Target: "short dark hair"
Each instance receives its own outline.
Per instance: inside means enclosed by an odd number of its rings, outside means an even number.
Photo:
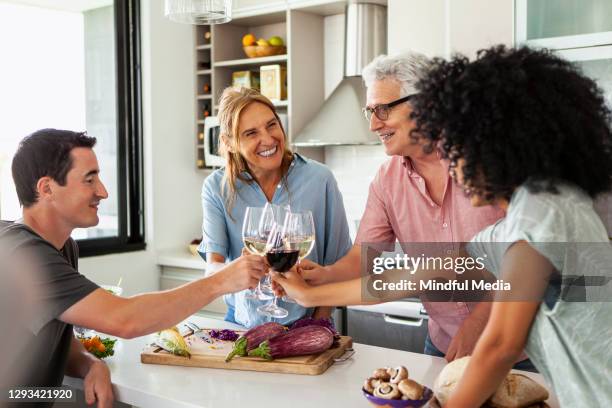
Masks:
[[[509,199],[516,188],[523,184],[532,192],[546,191],[556,193],[555,183],[568,182],[581,188],[592,197],[609,190],[612,185],[612,116],[601,91],[594,81],[581,73],[578,67],[546,50],[537,50],[524,47],[516,49],[497,46],[479,51],[473,63],[460,54],[449,60],[435,59],[432,67],[417,84],[418,95],[410,101],[413,106],[412,117],[415,121],[414,139],[424,138],[429,150],[438,145],[444,156],[450,159],[452,170],[460,158],[466,160],[462,168],[466,184],[472,190],[488,199],[503,198]]]
[[[21,141],[12,161],[12,174],[20,204],[26,208],[36,203],[38,196],[36,189],[36,184],[40,178],[48,176],[61,185],[65,185],[67,174],[73,165],[70,153],[74,148],[80,147],[93,148],[96,143],[96,138],[87,136],[85,132],[75,132],[67,130],[49,129],[41,129],[27,136]]]

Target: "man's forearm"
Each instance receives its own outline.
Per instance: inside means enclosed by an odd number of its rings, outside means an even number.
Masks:
[[[334,307],[324,306],[318,306],[320,307],[316,307],[313,313],[312,317],[316,319],[326,318],[330,318],[332,314]]]
[[[349,280],[359,277],[361,274],[361,251],[360,246],[355,245],[351,249],[345,256],[332,265],[325,266],[328,272],[327,283],[339,282]]]
[[[389,271],[384,275],[369,275],[365,277],[353,279],[345,281],[310,287],[298,300],[300,304],[308,307],[317,306],[341,306],[354,305],[375,304],[417,296],[421,293],[419,290],[382,290],[375,293],[364,291],[373,287],[371,279],[380,279],[387,283],[395,283],[399,282],[400,278],[405,276],[405,271]]]
[[[489,318],[491,311],[493,303],[490,301],[481,301],[475,306],[474,310],[470,313],[469,318],[477,320],[482,323],[483,329]]]
[[[117,308],[109,319],[115,318],[125,326],[122,336],[128,338],[137,337],[167,328],[171,326],[193,314],[218,297],[226,293],[223,275],[215,274],[215,275],[165,291],[138,295],[125,299],[121,306]]]

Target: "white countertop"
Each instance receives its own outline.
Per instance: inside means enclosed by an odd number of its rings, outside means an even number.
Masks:
[[[184,247],[161,250],[157,252],[156,263],[162,266],[169,266],[187,269],[193,269],[201,272],[206,269],[206,262],[200,257],[189,252],[187,246]]]
[[[359,390],[365,379],[377,367],[405,365],[409,370],[411,378],[431,388],[436,377],[445,364],[445,359],[413,353],[359,344],[354,344],[355,356],[343,363],[336,363],[320,376],[313,376],[285,374],[144,364],[140,363],[140,353],[146,344],[152,343],[152,335],[129,340],[118,340],[115,355],[106,360],[111,372],[116,400],[140,407],[164,408],[171,407],[217,407],[224,408],[241,406],[260,407],[322,408],[331,406],[340,407],[371,407]],[[189,319],[204,328],[240,328],[228,322],[195,316]],[[82,380],[66,377],[63,383],[76,388],[82,388]],[[536,374],[524,373],[537,381],[544,384],[542,377]],[[558,402],[554,399],[548,403],[553,408],[558,407]]]

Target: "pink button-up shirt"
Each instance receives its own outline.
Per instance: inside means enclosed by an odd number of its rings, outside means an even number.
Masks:
[[[504,216],[503,210],[492,206],[472,207],[469,200],[460,187],[453,182],[450,176],[444,193],[442,205],[438,205],[433,201],[426,188],[425,181],[415,170],[410,159],[398,156],[394,156],[382,165],[370,186],[367,204],[357,235],[355,244],[368,243],[420,242],[467,242],[479,231]],[[423,302],[429,316],[429,335],[434,345],[445,354],[451,341],[464,319],[473,311],[475,303],[453,302]]]

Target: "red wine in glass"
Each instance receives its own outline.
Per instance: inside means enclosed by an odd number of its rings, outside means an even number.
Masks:
[[[299,249],[277,249],[271,250],[266,253],[266,258],[269,264],[274,271],[282,273],[289,271],[296,263],[299,257]]]

